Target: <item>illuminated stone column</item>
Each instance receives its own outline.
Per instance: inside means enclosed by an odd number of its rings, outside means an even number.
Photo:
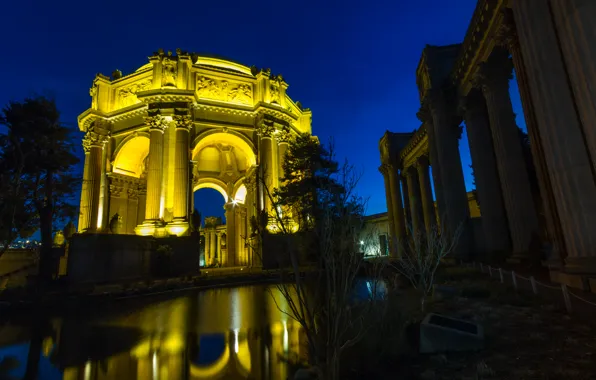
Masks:
[[[92,131],[88,131],[83,140],[83,145],[85,153],[85,159],[82,188],[80,207],[79,228],[79,232],[93,232],[97,230],[98,224],[99,209],[103,149],[108,138],[106,135]]]
[[[285,155],[289,145],[290,135],[289,128],[285,127],[278,130],[275,137],[278,143],[278,157],[279,161],[278,164],[279,182],[281,183],[284,177],[283,164],[285,159]]]
[[[424,219],[424,223],[427,233],[430,233],[434,227],[436,220],[431,186],[430,182],[429,165],[429,160],[427,156],[422,156],[418,158],[416,166],[420,187],[421,203]]]
[[[137,379],[151,379],[152,377],[152,362],[148,355],[144,355],[144,356],[137,358]]]
[[[407,200],[410,204],[412,224],[412,231],[413,235],[419,234],[424,232],[424,219],[421,202],[420,185],[417,169],[414,167],[409,167],[401,172],[406,176],[407,180],[409,199]]]
[[[204,230],[203,228],[204,240],[204,251],[205,261],[206,265],[210,265],[213,263],[213,259],[211,256],[211,245],[210,241],[211,239],[211,235],[209,229],[205,228]]]
[[[390,239],[389,241],[391,254],[393,256],[397,256],[397,239],[396,234],[394,214],[393,203],[393,197],[390,185],[389,176],[389,169],[388,165],[384,164],[379,167],[379,171],[382,173],[384,180],[387,207],[389,227]]]
[[[572,86],[568,81],[568,74],[558,44],[558,36],[553,24],[552,14],[548,0],[538,0],[530,2],[512,2],[512,7],[533,107],[537,123],[538,134],[543,152],[564,239],[564,245],[567,254],[565,271],[571,272],[596,273],[596,235],[593,231],[596,220],[596,185],[594,181],[592,162],[587,148],[582,125],[578,117]]]
[[[435,183],[439,182],[440,186],[434,188],[439,190],[438,195],[441,226],[441,233],[446,233],[450,236],[454,235],[458,228],[463,229],[463,233],[459,238],[459,242],[455,250],[456,255],[462,256],[469,254],[470,244],[470,237],[466,230],[469,217],[469,208],[462,167],[461,159],[459,151],[459,139],[461,132],[453,111],[448,103],[449,96],[442,91],[431,90],[429,107],[432,122],[425,123],[429,137],[431,155],[435,155],[432,149],[436,149],[436,157],[431,157],[433,166],[433,176],[437,176]],[[444,210],[441,210],[441,203],[443,203]]]
[[[447,212],[444,198],[442,182],[441,181],[441,166],[438,157],[437,146],[432,117],[428,103],[422,106],[417,114],[418,119],[423,123],[423,127],[426,131],[428,138],[428,144],[429,162],[432,168],[432,178],[434,186],[436,200],[435,211],[435,216],[440,224],[442,224]]]
[[[545,154],[540,137],[528,78],[511,9],[507,9],[504,15],[504,20],[498,35],[498,41],[507,48],[512,57],[527,130],[530,141],[530,147],[538,181],[540,194],[542,199],[547,238],[552,243],[553,253],[549,259],[551,263],[560,264],[561,256],[565,250],[563,237],[559,218],[553,193],[551,181],[545,159]]]
[[[246,207],[242,207],[239,211],[240,228],[239,239],[239,250],[241,258],[241,265],[248,266],[248,261],[246,245],[247,233],[246,229],[247,225],[246,221],[247,213]]]
[[[168,125],[166,119],[160,115],[146,117],[146,122],[149,126],[150,134],[149,165],[147,177],[147,194],[146,203],[145,224],[155,224],[159,223],[160,217],[162,191],[161,193],[162,183],[163,145],[164,133]]]
[[[400,178],[402,193],[403,191],[404,207],[404,222],[406,230],[406,234],[409,234],[411,225],[411,212],[409,199],[409,195],[407,182],[407,178],[402,172],[399,177]]]
[[[236,236],[235,213],[235,208],[233,203],[229,202],[224,206],[225,210],[226,224],[226,240],[227,238],[226,245],[227,253],[226,266],[236,266],[235,258],[236,260]]]
[[[485,101],[482,95],[476,90],[460,101],[460,107],[466,123],[466,127],[473,167],[479,205],[481,209],[482,225],[486,242],[485,247],[488,252],[506,251],[510,249],[510,241],[506,214],[502,196],[500,182],[495,157]]]
[[[218,262],[222,262],[222,253],[221,249],[222,237],[222,233],[220,232],[218,233],[216,233],[216,255]]]
[[[209,239],[209,253],[210,251],[211,262],[214,262],[216,257],[217,241],[216,231],[215,228],[209,230],[209,234],[210,238]]]
[[[274,132],[274,128],[272,125],[268,125],[263,122],[259,127],[258,132],[260,136],[260,157],[259,164],[261,168],[261,172],[264,177],[264,182],[266,187],[272,195],[274,189],[273,188],[274,181],[273,180],[273,166],[272,143],[273,145],[272,136]],[[263,205],[264,209],[267,213],[271,213],[271,202],[265,189],[263,196]]]
[[[532,194],[530,188],[529,180],[519,136],[518,128],[516,124],[509,93],[509,80],[513,69],[511,61],[507,58],[508,52],[493,52],[493,57],[488,62],[483,63],[476,77],[482,89],[487,105],[497,164],[503,198],[507,215],[514,254],[519,255],[527,253],[533,233],[538,233],[538,222]]]
[[[173,117],[176,124],[176,141],[175,164],[175,171],[174,184],[175,188],[174,203],[174,222],[186,222],[188,225],[188,203],[190,186],[189,185],[189,139],[190,129],[192,125],[192,120],[190,116],[185,115],[179,116],[178,115]]]
[[[596,71],[594,67],[596,56],[596,32],[595,28],[596,12],[596,2],[592,0],[551,0],[551,10],[557,29],[560,45],[574,97],[578,116],[583,127],[586,145],[589,151],[593,168],[596,168]]]

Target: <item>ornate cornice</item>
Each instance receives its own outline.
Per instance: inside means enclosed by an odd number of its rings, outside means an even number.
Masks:
[[[192,107],[195,109],[208,111],[218,113],[236,115],[244,116],[253,118],[257,117],[257,113],[251,110],[232,108],[223,106],[215,105],[200,103],[193,103]]]
[[[136,93],[137,98],[145,103],[165,103],[180,102],[191,103],[195,101],[195,96],[193,90],[184,90],[169,88],[165,89],[154,89],[145,91],[141,91]]]
[[[407,145],[402,149],[399,155],[400,159],[402,160],[406,158],[408,154],[414,150],[421,141],[425,138],[427,134],[426,127],[423,125],[417,129],[412,137],[409,141]]]

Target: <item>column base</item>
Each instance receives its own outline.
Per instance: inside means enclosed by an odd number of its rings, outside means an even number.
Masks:
[[[169,236],[165,229],[164,222],[161,220],[145,220],[142,224],[138,225],[135,229],[135,234],[143,236],[149,236],[162,237]]]
[[[565,284],[570,287],[589,291],[596,293],[596,257],[591,257],[569,258],[569,257],[565,259],[565,265],[557,267],[556,266],[550,267],[550,277],[551,281],[562,284]]]
[[[189,222],[182,218],[180,219],[175,219],[171,222],[167,224],[166,229],[168,235],[185,236],[188,234],[189,228]]]

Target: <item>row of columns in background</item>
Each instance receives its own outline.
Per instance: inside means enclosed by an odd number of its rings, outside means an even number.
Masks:
[[[425,156],[420,156],[414,165],[400,170],[396,164],[388,163],[382,164],[379,169],[384,177],[388,208],[388,216],[390,227],[390,231],[394,231],[392,238],[394,246],[393,251],[395,255],[398,243],[404,241],[407,234],[417,234],[430,231],[435,227],[437,219],[432,193],[429,159]]]

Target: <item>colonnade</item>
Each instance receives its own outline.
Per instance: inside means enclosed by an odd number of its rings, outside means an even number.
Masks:
[[[416,73],[421,105],[418,115],[423,124],[409,143],[388,155],[382,156],[390,224],[395,241],[405,237],[404,225],[410,223],[414,232],[428,229],[432,220],[426,162],[430,160],[441,232],[452,232],[458,224],[466,225],[469,215],[458,144],[460,125],[465,122],[482,221],[482,236],[475,236],[475,242],[482,241],[487,252],[513,252],[513,258],[539,260],[534,242],[542,243],[546,250],[552,279],[584,288],[596,270],[596,237],[591,230],[596,221],[596,127],[596,94],[593,90],[596,78],[591,57],[596,55],[596,36],[588,34],[596,14],[596,3],[577,0],[514,0],[508,3],[487,2],[476,9],[468,34],[461,45],[426,46]],[[539,191],[533,190],[509,92],[509,82],[515,73],[521,99]],[[416,137],[425,133],[427,137],[424,149],[412,150]],[[406,178],[401,187],[396,184],[398,174]],[[418,155],[416,163],[412,164],[412,155]],[[471,241],[464,236],[464,244]]]

